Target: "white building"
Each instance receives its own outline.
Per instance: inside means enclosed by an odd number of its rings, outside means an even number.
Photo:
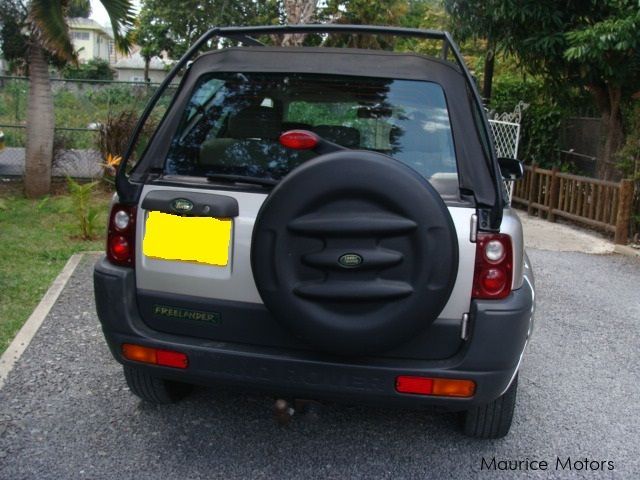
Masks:
[[[112,66],[117,71],[116,79],[120,81],[139,82],[145,81],[144,76],[145,61],[140,52],[140,47],[136,46],[130,54],[122,58]],[[169,60],[165,60],[156,56],[151,58],[149,68],[149,78],[152,83],[159,83],[163,81],[166,76],[173,61]]]
[[[78,53],[78,58],[81,63],[85,63],[93,59],[102,59],[112,63],[116,62],[117,58],[114,40],[111,34],[99,24],[92,19],[82,18],[70,18],[68,20],[71,40],[75,49]]]

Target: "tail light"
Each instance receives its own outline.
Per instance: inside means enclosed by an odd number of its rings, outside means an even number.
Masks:
[[[138,362],[183,369],[187,368],[189,363],[187,355],[183,353],[169,350],[165,350],[152,348],[134,344],[122,344],[122,353],[125,358],[129,360]]]
[[[136,206],[117,203],[112,206],[109,218],[106,251],[108,260],[113,264],[121,266],[134,267],[135,263],[135,234],[136,212]]]
[[[477,237],[476,250],[476,257],[472,298],[481,299],[500,299],[510,295],[512,284],[513,256],[510,236],[502,234],[479,233]]]
[[[465,379],[434,378],[414,376],[398,376],[396,379],[396,391],[400,393],[420,395],[428,395],[452,397],[472,397],[475,392],[476,385],[474,381]]]

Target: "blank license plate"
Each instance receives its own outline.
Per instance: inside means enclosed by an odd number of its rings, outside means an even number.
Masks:
[[[143,243],[143,254],[148,257],[162,260],[192,262],[218,266],[227,266],[228,262],[232,223],[231,219],[220,219],[208,217],[185,217],[154,211],[150,211],[146,219]]]

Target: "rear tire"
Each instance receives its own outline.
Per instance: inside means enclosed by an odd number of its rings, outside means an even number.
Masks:
[[[510,429],[512,422],[516,401],[518,377],[517,374],[512,383],[503,395],[488,404],[473,408],[463,413],[463,431],[465,435],[476,438],[489,439],[497,439],[506,436]]]
[[[124,375],[128,386],[132,393],[144,401],[154,404],[166,404],[175,403],[189,394],[192,389],[191,385],[183,383],[166,380],[155,376],[139,368],[128,366],[124,366]]]

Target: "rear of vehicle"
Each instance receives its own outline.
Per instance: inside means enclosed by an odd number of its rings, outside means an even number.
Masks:
[[[504,203],[488,138],[462,72],[450,63],[410,54],[319,48],[231,48],[202,55],[190,66],[171,105],[146,150],[127,180],[133,187],[113,203],[106,256],[95,269],[96,302],[104,332],[115,358],[123,363],[131,389],[148,401],[171,401],[184,392],[186,383],[236,385],[292,397],[321,398],[418,407],[436,405],[467,412],[467,433],[479,436],[503,436],[511,417],[487,423],[483,414],[501,407],[508,395],[515,397],[515,378],[532,323],[532,277],[523,259],[521,224]]]

